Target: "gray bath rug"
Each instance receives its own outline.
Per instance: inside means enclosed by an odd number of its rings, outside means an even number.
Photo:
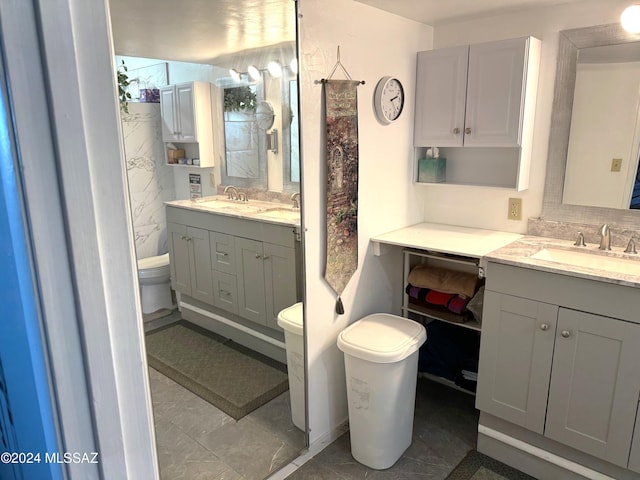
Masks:
[[[185,321],[180,321],[148,333],[145,341],[149,365],[237,420],[268,402],[288,389],[286,366],[233,342]]]

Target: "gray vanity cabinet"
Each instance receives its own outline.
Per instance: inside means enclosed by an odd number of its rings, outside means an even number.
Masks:
[[[634,290],[593,281],[489,263],[484,306],[476,407],[482,411],[619,466],[627,468],[640,395],[640,377],[637,373],[637,366],[640,362],[640,325],[629,321],[634,317],[619,319],[603,314],[610,310],[611,315],[629,316],[625,305],[638,294]],[[584,310],[599,310],[593,314]]]
[[[479,410],[484,411],[541,434],[544,430],[549,381],[554,344],[558,307],[556,306],[486,290],[484,303],[479,372],[476,396],[476,406]]]
[[[173,288],[188,297],[180,301],[189,302],[189,296],[210,306],[217,315],[225,314],[218,309],[234,314],[230,319],[250,327],[250,322],[272,330],[283,331],[277,324],[277,316],[279,312],[301,300],[299,284],[301,278],[299,240],[299,226],[265,222],[249,218],[214,214],[209,212],[168,206],[167,211],[170,251],[171,276]],[[209,307],[198,305],[201,310]]]
[[[295,249],[288,247],[242,238],[236,238],[236,256],[238,260],[238,309],[240,315],[259,324],[275,329],[280,329],[277,324],[277,314],[283,309],[297,302],[296,283],[292,280],[296,270],[295,261]]]
[[[209,241],[209,231],[202,229],[168,222],[168,232],[170,239],[170,268],[173,288],[177,291],[207,303],[213,303],[213,289],[210,265],[211,259]]]
[[[545,431],[547,437],[623,467],[627,466],[640,389],[640,377],[637,373],[640,344],[640,325],[592,314],[561,308],[559,312]]]

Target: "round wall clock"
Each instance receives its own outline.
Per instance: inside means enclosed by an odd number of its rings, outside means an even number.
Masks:
[[[388,76],[380,78],[376,86],[374,94],[374,107],[377,118],[382,124],[387,125],[398,119],[403,109],[405,99],[402,84],[398,79]]]

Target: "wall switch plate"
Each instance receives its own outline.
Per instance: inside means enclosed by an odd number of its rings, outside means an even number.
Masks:
[[[507,218],[510,220],[522,220],[522,198],[509,198],[508,205],[508,213]]]
[[[620,158],[613,158],[611,162],[611,172],[619,172],[621,171],[622,159]]]

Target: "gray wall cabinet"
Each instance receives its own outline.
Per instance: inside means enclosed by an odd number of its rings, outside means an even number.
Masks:
[[[628,462],[633,445],[632,461],[638,458],[638,439],[634,442],[634,428],[640,396],[640,376],[636,373],[640,359],[640,318],[628,307],[638,295],[637,289],[594,281],[497,264],[489,261],[482,330],[479,376],[476,404],[478,409],[623,468],[639,468]]]

